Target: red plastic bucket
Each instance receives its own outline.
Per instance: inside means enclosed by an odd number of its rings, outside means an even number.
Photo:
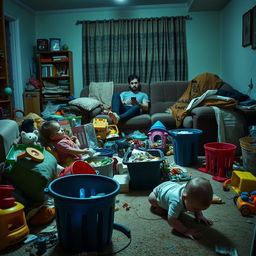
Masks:
[[[7,198],[12,196],[14,189],[15,188],[11,185],[0,185],[0,198]]]
[[[206,164],[206,168],[199,168],[200,171],[203,171],[208,173],[214,176],[213,179],[221,182],[227,179],[226,174],[229,170],[232,170],[234,159],[235,151],[237,147],[234,144],[226,143],[212,142],[214,143],[206,143],[204,146],[205,150]]]
[[[9,198],[5,197],[7,198],[0,198],[0,209],[5,209],[10,208],[14,206],[15,206],[15,200],[17,200],[13,197],[7,197]]]
[[[6,209],[15,206],[15,199],[12,195],[14,190],[14,187],[11,185],[0,185],[0,208],[2,209]]]
[[[67,167],[63,170],[61,172],[58,176],[59,177],[65,176],[71,174],[96,174],[96,172],[92,166],[85,162],[80,160],[76,161],[74,163]]]
[[[75,161],[72,166],[72,174],[96,174],[96,172],[92,166],[87,163],[83,161]]]

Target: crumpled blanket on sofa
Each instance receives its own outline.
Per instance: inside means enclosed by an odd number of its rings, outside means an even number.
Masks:
[[[217,75],[209,73],[204,73],[197,76],[189,82],[188,88],[186,90],[180,98],[175,104],[170,107],[171,109],[172,114],[175,119],[177,128],[178,127],[180,127],[182,123],[184,118],[187,116],[188,112],[186,109],[190,101],[194,98],[201,96],[205,91],[210,90],[219,89],[223,83],[223,82]]]

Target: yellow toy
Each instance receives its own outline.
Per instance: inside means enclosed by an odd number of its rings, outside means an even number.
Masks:
[[[103,118],[94,118],[93,121],[93,127],[94,127],[97,139],[105,140],[108,139],[115,137],[118,137],[119,132],[117,126],[115,125],[108,125],[108,123],[107,119]]]
[[[24,206],[18,202],[15,202],[15,206],[5,209],[0,209],[0,231],[1,229],[0,236],[0,250],[4,249],[9,246],[13,245],[23,240],[29,233],[29,229],[26,222],[24,211]]]
[[[230,184],[233,190],[238,194],[242,192],[249,192],[249,193],[255,190],[256,190],[256,178],[253,174],[249,172],[239,171],[236,170],[232,172],[232,176],[231,179],[226,180],[223,184],[223,187],[224,191],[230,190],[229,189],[228,185]]]

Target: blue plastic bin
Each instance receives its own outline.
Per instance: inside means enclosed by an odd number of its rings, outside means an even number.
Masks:
[[[159,185],[160,181],[160,165],[163,161],[165,159],[164,155],[162,151],[158,149],[151,149],[147,150],[147,152],[154,156],[160,157],[159,158],[159,159],[155,161],[141,162],[129,162],[129,158],[130,158],[132,152],[131,150],[127,151],[125,155],[123,160],[123,164],[127,165],[130,178],[130,188],[136,190],[144,190],[151,189]]]
[[[54,199],[54,202],[56,210],[56,220],[59,240],[62,246],[66,249],[74,252],[91,251],[99,251],[105,248],[110,243],[112,235],[113,227],[115,201],[115,197],[120,189],[120,184],[111,178],[105,176],[88,174],[79,174],[75,175],[70,175],[55,179],[51,182],[46,190]]]
[[[171,135],[174,149],[174,159],[176,164],[183,166],[192,166],[197,162],[199,143],[200,135],[202,134],[202,130],[196,129],[173,129],[175,130],[170,130],[169,133]]]
[[[97,150],[95,151],[100,153],[100,156],[112,157],[115,152],[115,150],[107,148],[101,148],[99,149],[95,149]]]

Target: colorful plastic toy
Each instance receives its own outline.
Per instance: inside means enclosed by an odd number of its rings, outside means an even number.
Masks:
[[[249,192],[249,193],[255,190],[256,190],[256,178],[252,173],[243,171],[238,171],[236,170],[232,172],[232,176],[231,179],[226,180],[223,184],[223,187],[224,191],[228,191],[229,189],[229,184],[230,184],[233,190],[238,194],[242,192]]]
[[[108,123],[107,119],[101,118],[94,118],[93,121],[93,126],[95,130],[97,138],[98,139],[100,139],[105,140],[105,139],[107,135]]]
[[[0,250],[4,249],[9,246],[13,245],[21,241],[26,237],[29,232],[29,229],[27,225],[24,210],[24,206],[20,203],[15,201],[15,199],[12,195],[14,188],[12,185],[0,185],[0,231],[1,229],[0,236]]]
[[[162,121],[156,121],[151,127],[148,133],[149,138],[151,147],[154,148],[166,148],[166,142],[168,134],[166,127],[160,122]]]
[[[234,201],[237,207],[243,216],[249,216],[256,213],[256,190],[250,193],[246,192],[242,192],[241,191],[240,196],[236,196],[234,199]]]
[[[42,162],[44,160],[44,156],[43,153],[36,149],[31,147],[27,147],[25,151],[26,152],[23,152],[18,155],[17,154],[17,159],[21,159],[27,157],[28,157],[37,162]]]
[[[97,138],[98,139],[104,140],[114,138],[119,137],[119,133],[118,129],[116,125],[108,125],[108,123],[107,119],[103,118],[94,118],[93,121],[93,127],[94,127]]]

